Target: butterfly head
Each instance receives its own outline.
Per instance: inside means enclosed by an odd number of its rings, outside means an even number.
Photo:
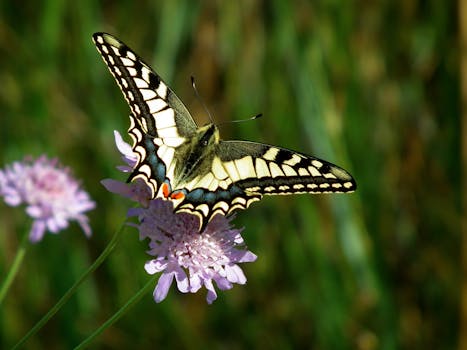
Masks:
[[[212,124],[208,124],[198,129],[197,134],[197,138],[196,136],[198,146],[200,147],[204,147],[209,148],[218,143],[219,143],[220,138],[219,133],[219,131],[216,125]]]

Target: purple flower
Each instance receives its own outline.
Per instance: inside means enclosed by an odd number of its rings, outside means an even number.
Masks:
[[[220,290],[232,289],[233,283],[246,284],[246,278],[238,263],[255,261],[257,256],[245,248],[244,239],[240,236],[241,229],[233,229],[230,225],[230,220],[224,216],[218,215],[213,218],[202,233],[198,232],[199,221],[195,215],[184,213],[174,214],[172,202],[157,199],[151,201],[149,207],[132,209],[129,214],[138,216],[140,224],[138,226],[141,239],[150,238],[148,253],[156,258],[146,262],[145,269],[150,274],[163,272],[154,291],[154,298],[157,303],[164,300],[172,283],[175,278],[179,290],[184,293],[190,292],[194,293],[204,286],[208,291],[206,299],[210,305],[217,297],[213,281]]]
[[[238,263],[256,261],[256,255],[246,249],[243,239],[240,234],[241,230],[231,228],[229,219],[224,216],[218,215],[211,220],[203,232],[199,233],[199,220],[197,216],[186,213],[174,213],[172,201],[160,199],[151,199],[151,191],[143,180],[138,179],[129,184],[111,179],[105,179],[100,182],[110,191],[131,199],[141,204],[143,208],[133,208],[128,211],[128,216],[138,216],[140,225],[135,225],[139,230],[141,239],[149,238],[149,254],[156,258],[146,262],[145,269],[150,275],[162,272],[154,292],[154,298],[157,303],[165,299],[174,278],[180,291],[184,293],[190,292],[195,293],[204,286],[207,290],[207,301],[210,305],[217,297],[214,282],[220,290],[232,289],[234,283],[245,284],[246,278]],[[137,162],[137,157],[131,146],[124,141],[118,132],[114,131],[116,145],[127,165],[117,168],[126,173],[131,173]]]
[[[47,231],[55,234],[68,227],[68,221],[76,220],[87,236],[91,236],[91,230],[88,223],[88,218],[83,213],[94,208],[95,204],[86,192],[80,188],[78,181],[71,176],[69,169],[60,165],[57,159],[49,159],[44,155],[37,159],[27,158],[21,162],[16,162],[0,171],[0,195],[9,206],[16,206],[26,203],[26,213],[33,218],[33,223],[29,238],[32,243],[39,242]]]

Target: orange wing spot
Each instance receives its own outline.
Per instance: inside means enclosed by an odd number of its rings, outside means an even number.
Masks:
[[[167,183],[163,183],[162,186],[162,193],[164,197],[164,198],[168,198],[170,193],[169,192],[169,187]]]
[[[173,192],[170,196],[171,199],[180,200],[178,199],[183,199],[185,196],[183,192]]]

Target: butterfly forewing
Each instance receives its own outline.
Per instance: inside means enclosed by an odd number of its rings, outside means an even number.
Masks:
[[[245,141],[222,141],[219,145],[219,153],[222,163],[230,178],[235,179],[236,185],[243,189],[248,195],[280,195],[302,193],[336,193],[351,192],[355,190],[356,185],[351,175],[343,169],[326,161],[297,152],[275,146]]]
[[[196,132],[197,127],[191,116],[183,104],[163,81],[141,58],[122,42],[107,33],[97,33],[92,37],[104,60],[119,86],[131,109],[129,133],[133,140],[133,149],[138,157],[138,162],[129,180],[140,178],[148,183],[154,198],[159,192],[161,183],[166,180],[171,181],[167,176],[167,172],[173,157],[169,157],[178,146],[184,142],[185,138],[190,137]],[[161,156],[162,152],[166,157]]]
[[[154,137],[189,137],[195,133],[197,127],[191,116],[184,105],[172,91],[154,71],[135,53],[126,45],[111,35],[104,33],[97,33],[92,36],[96,46],[123,93],[137,122],[141,125],[142,131]]]

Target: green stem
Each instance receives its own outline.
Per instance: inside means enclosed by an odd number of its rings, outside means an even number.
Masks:
[[[145,286],[140,289],[133,297],[129,299],[125,305],[119,310],[110,318],[97,329],[80,344],[73,349],[75,350],[84,349],[100,334],[118,320],[136,303],[151,289],[153,288],[156,279],[160,275],[156,275],[147,282]]]
[[[0,305],[2,304],[5,297],[13,281],[19,270],[19,268],[23,260],[29,243],[28,240],[29,234],[25,233],[22,238],[21,242],[15,257],[12,265],[0,289]]]
[[[34,326],[13,348],[13,350],[21,348],[27,340],[41,329],[57,312],[68,300],[75,292],[80,285],[86,280],[88,276],[98,268],[106,258],[113,250],[117,244],[123,230],[126,224],[122,224],[119,230],[116,232],[107,246],[101,254],[94,262],[80,277],[73,285],[61,298],[48,312],[48,313],[39,320]]]

